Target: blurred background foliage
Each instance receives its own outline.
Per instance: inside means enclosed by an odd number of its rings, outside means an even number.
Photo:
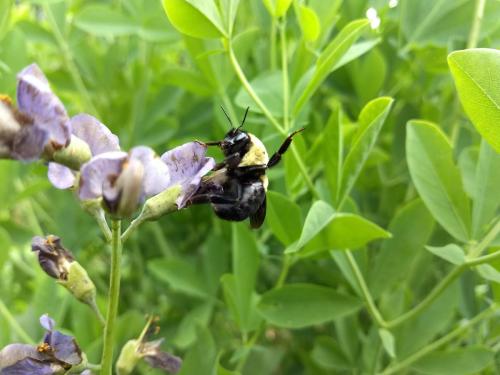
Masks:
[[[362,296],[344,252],[312,251],[290,267],[282,253],[300,237],[306,215],[314,208],[318,222],[304,224],[315,227],[327,222],[332,206],[371,222],[369,239],[383,238],[392,232],[392,239],[361,241],[354,255],[383,316],[392,320],[424,298],[451,266],[424,249],[424,245],[440,246],[455,241],[435,220],[420,200],[409,175],[405,150],[406,122],[416,117],[437,123],[450,138],[466,190],[474,179],[473,169],[477,161],[480,138],[461,109],[446,59],[448,52],[467,47],[476,1],[467,0],[412,1],[313,0],[293,2],[286,16],[286,26],[265,8],[273,1],[240,1],[231,37],[234,51],[253,87],[274,116],[282,121],[284,98],[278,28],[285,27],[291,96],[302,94],[301,79],[339,31],[351,21],[365,17],[368,8],[375,8],[381,24],[375,29],[368,28],[293,119],[293,128],[308,127],[294,142],[317,193],[312,193],[291,151],[280,166],[270,172],[267,220],[262,229],[251,232],[246,223],[232,224],[215,219],[209,207],[194,207],[145,225],[125,246],[118,335],[119,345],[140,333],[147,314],[158,314],[167,347],[186,359],[182,374],[231,374],[235,368],[245,374],[293,374],[376,373],[396,358],[401,361],[485,308],[486,299],[498,299],[500,291],[473,272],[467,270],[418,316],[390,331],[380,331],[361,304]],[[186,141],[220,139],[229,126],[218,106],[223,105],[236,123],[248,105],[252,108],[244,128],[258,135],[272,153],[284,138],[266,119],[237,79],[221,41],[216,39],[201,39],[179,33],[167,19],[160,1],[0,0],[0,91],[15,96],[16,73],[34,61],[41,67],[71,115],[84,111],[96,116],[120,137],[123,149],[145,143],[160,153]],[[91,217],[83,213],[70,192],[51,189],[44,164],[22,164],[1,160],[0,165],[0,300],[35,342],[41,337],[38,316],[47,312],[66,330],[73,333],[93,363],[100,361],[101,327],[91,313],[40,271],[29,245],[32,236],[52,233],[60,236],[94,278],[104,310],[110,253]],[[340,120],[345,145],[357,138],[358,114],[369,101],[383,95],[395,99],[382,131],[358,178],[341,207],[337,206],[331,160],[335,128]],[[412,364],[412,372],[447,374],[499,372],[500,326],[497,321],[478,325],[449,344],[449,352],[435,352]],[[260,295],[285,282],[307,283],[304,290],[289,289],[287,298],[300,297],[294,311],[299,322],[280,317],[280,305],[267,293],[259,312],[255,308]],[[500,1],[488,0],[478,42],[481,47],[500,46]],[[24,339],[5,313],[0,314],[0,346]],[[356,236],[357,221],[342,228],[327,228],[333,236]],[[300,323],[301,317],[319,312],[319,317],[311,316],[311,324]],[[324,298],[341,302],[314,304]],[[317,206],[318,197],[332,205]],[[339,121],[331,113],[342,113]],[[138,373],[154,373],[141,368]]]

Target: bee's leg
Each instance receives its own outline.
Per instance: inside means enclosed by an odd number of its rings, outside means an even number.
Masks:
[[[211,146],[219,146],[219,148],[222,143],[222,141],[211,141],[209,142],[198,142],[201,143],[202,145]]]
[[[293,136],[294,136],[298,133],[304,130],[304,128],[302,128],[298,130],[289,135],[282,144],[277,152],[272,155],[267,165],[267,168],[270,168],[278,164],[281,159],[282,155],[286,152],[290,145],[292,141]]]
[[[242,157],[241,157],[240,153],[236,152],[236,153],[232,154],[227,157],[221,162],[216,164],[212,170],[214,171],[219,170],[225,167],[230,168],[228,169],[233,169],[237,167],[241,161]]]
[[[263,164],[259,165],[255,165],[245,166],[239,167],[233,170],[234,175],[238,177],[249,177],[251,176],[258,177],[264,174],[267,168],[267,165]]]

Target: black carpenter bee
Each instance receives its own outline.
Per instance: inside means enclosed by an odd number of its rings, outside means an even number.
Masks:
[[[269,158],[267,151],[261,140],[252,134],[242,130],[249,108],[247,108],[240,126],[234,127],[227,113],[222,109],[231,126],[231,130],[227,133],[222,141],[203,143],[209,146],[219,146],[226,158],[214,167],[212,174],[204,178],[196,193],[192,196],[188,204],[195,204],[210,203],[216,215],[224,220],[241,221],[250,218],[251,228],[259,228],[264,221],[266,213],[266,193],[268,185],[268,179],[266,175],[266,170],[278,164],[282,156],[286,152],[292,141],[292,137],[303,130],[303,128],[294,132],[287,137],[277,152]]]

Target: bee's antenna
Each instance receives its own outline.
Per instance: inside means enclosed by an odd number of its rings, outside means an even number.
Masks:
[[[250,107],[247,107],[242,121],[241,124],[238,128],[238,129],[242,128],[245,122]]]
[[[231,120],[231,119],[228,114],[225,110],[222,105],[220,106],[225,115],[229,122],[231,126],[231,128],[234,128],[234,126]]]

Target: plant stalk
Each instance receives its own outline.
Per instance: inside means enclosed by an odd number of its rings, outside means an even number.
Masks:
[[[477,44],[479,40],[481,25],[484,13],[485,5],[487,0],[476,0],[474,16],[472,25],[469,36],[467,45],[467,49],[476,48]]]
[[[122,250],[121,231],[121,222],[118,220],[112,220],[111,261],[111,268],[107,315],[104,329],[103,350],[101,364],[101,375],[112,375],[115,328],[118,309],[120,289],[120,271]]]

